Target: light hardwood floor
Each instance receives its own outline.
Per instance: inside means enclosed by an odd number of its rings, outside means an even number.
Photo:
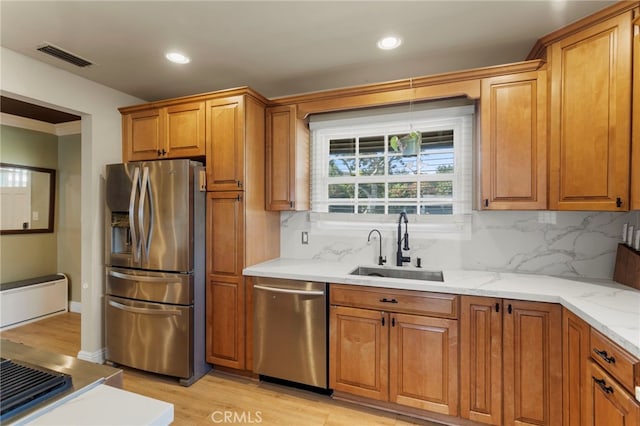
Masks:
[[[180,386],[175,379],[143,372],[124,367],[124,389],[174,404],[174,425],[189,425],[244,424],[309,426],[324,425],[338,426],[367,425],[412,425],[439,426],[435,423],[426,422],[336,401],[327,396],[230,375],[215,371],[208,374],[189,387]],[[31,346],[75,357],[80,349],[80,314],[67,313],[1,332],[0,337]]]

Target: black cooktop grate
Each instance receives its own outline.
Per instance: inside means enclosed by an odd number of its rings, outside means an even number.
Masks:
[[[11,360],[0,358],[0,421],[5,420],[71,387],[72,381],[71,376],[43,368],[17,363]]]

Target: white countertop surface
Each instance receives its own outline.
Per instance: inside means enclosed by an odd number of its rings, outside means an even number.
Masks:
[[[126,426],[163,426],[171,424],[174,419],[174,408],[172,404],[103,384],[99,384],[51,407],[42,408],[41,413],[36,413],[28,419],[19,424],[52,426],[65,425]]]
[[[640,291],[611,281],[603,280],[571,279],[540,275],[478,271],[456,270],[443,270],[444,282],[426,281],[369,276],[349,275],[358,266],[377,266],[375,265],[354,265],[345,263],[305,259],[292,259],[280,258],[243,269],[244,275],[325,282],[456,294],[495,297],[523,300],[558,303],[564,306],[632,354],[640,359]],[[416,269],[408,266],[401,269]],[[384,266],[388,268],[397,268],[392,266]]]

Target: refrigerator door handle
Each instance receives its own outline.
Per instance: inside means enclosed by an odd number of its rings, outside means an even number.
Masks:
[[[108,302],[110,306],[127,312],[140,314],[151,315],[160,315],[167,316],[171,315],[176,316],[181,316],[182,312],[178,310],[152,309],[129,306],[110,300]]]
[[[148,260],[149,251],[151,242],[151,231],[153,228],[153,201],[151,195],[149,173],[149,168],[144,166],[143,171],[140,197],[140,201],[138,207],[138,221],[140,232],[140,243],[145,259]],[[149,228],[148,230],[144,228],[145,216],[144,218],[145,208],[148,201],[149,207]]]
[[[138,237],[137,233],[136,233],[134,216],[135,212],[135,206],[137,195],[138,190],[140,183],[140,178],[139,167],[135,167],[133,174],[132,184],[131,188],[129,204],[129,224],[131,237],[131,241],[133,249],[133,256],[134,262],[138,263],[140,259],[140,249]]]

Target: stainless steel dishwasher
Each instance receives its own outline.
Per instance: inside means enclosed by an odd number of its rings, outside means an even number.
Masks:
[[[328,350],[327,319],[328,287],[327,283],[256,277],[254,283],[254,372],[262,376],[290,381],[324,389],[328,389]]]

